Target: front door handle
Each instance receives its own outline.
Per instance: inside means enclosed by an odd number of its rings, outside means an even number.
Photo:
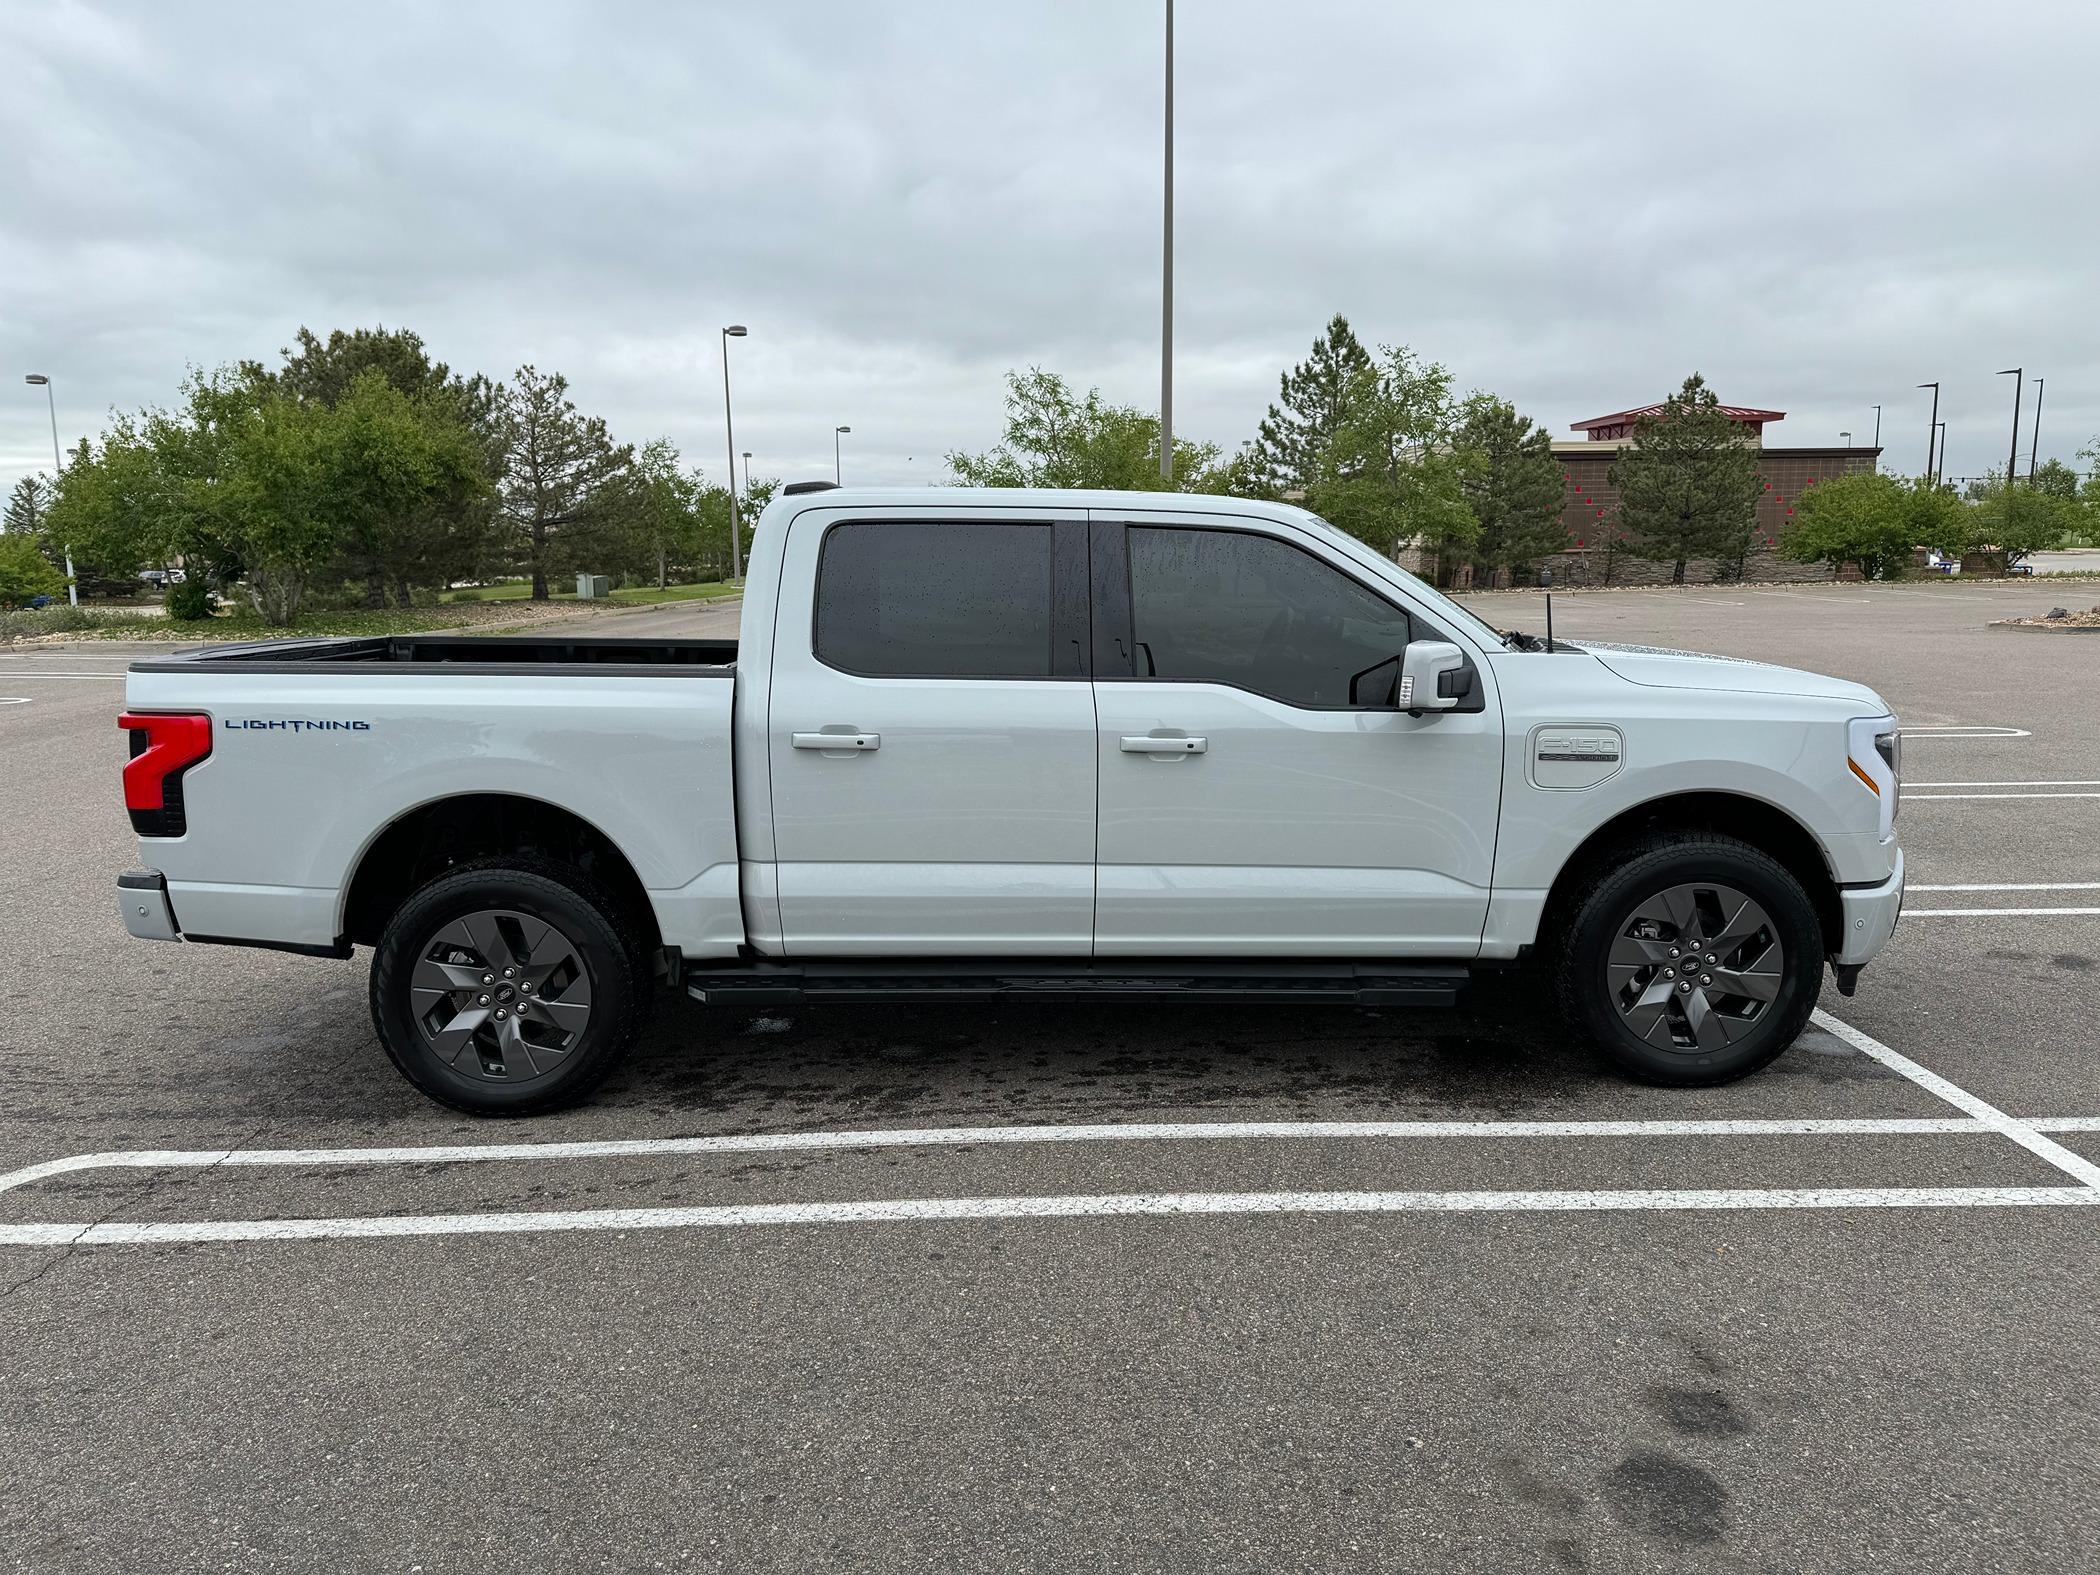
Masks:
[[[1122,736],[1118,745],[1122,752],[1134,754],[1167,755],[1201,754],[1207,752],[1207,739],[1199,736]]]
[[[879,733],[857,732],[796,732],[791,735],[792,748],[825,751],[871,751],[880,748],[881,737]]]

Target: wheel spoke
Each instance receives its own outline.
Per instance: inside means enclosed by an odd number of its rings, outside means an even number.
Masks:
[[[1722,897],[1726,919],[1716,934],[1708,938],[1708,944],[1718,952],[1732,950],[1767,927],[1769,922],[1764,910],[1751,898],[1732,892],[1725,892]]]
[[[580,1001],[565,996],[561,998],[543,998],[532,1003],[532,1009],[553,1026],[570,1035],[579,1034],[588,1023],[591,1009],[588,999]]]
[[[498,971],[515,965],[516,960],[498,922],[498,915],[492,912],[483,912],[468,916],[462,922],[472,940],[474,948],[480,953],[491,970]]]
[[[1623,932],[1613,940],[1609,961],[1612,966],[1639,966],[1664,963],[1670,960],[1671,942],[1660,939],[1651,939]]]
[[[1696,1045],[1703,1050],[1723,1048],[1735,1037],[1731,1021],[1727,1016],[1714,1010],[1704,990],[1696,990],[1684,998],[1685,1017]]]
[[[506,1079],[512,1080],[535,1077],[542,1069],[533,1058],[532,1048],[520,1030],[520,1021],[516,1015],[509,1015],[496,1024],[496,1036],[504,1067]]]
[[[442,1060],[458,1069],[460,1060],[472,1043],[475,1031],[488,1021],[489,1013],[485,1008],[474,1006],[458,1013],[431,1037],[432,1047]],[[478,1070],[478,1059],[463,1070]]]
[[[1716,967],[1711,970],[1712,985],[1708,987],[1710,993],[1725,996],[1736,996],[1766,1003],[1776,998],[1782,979],[1782,973],[1777,959],[1769,951],[1749,967],[1741,969]]]

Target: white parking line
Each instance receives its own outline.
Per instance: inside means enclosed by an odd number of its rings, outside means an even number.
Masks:
[[[1924,917],[1985,917],[2062,915],[2083,916],[2100,915],[2100,907],[2006,907],[2000,908],[1927,909],[1905,908],[1903,918]]]
[[[1955,1118],[1699,1121],[1165,1123],[736,1135],[708,1138],[413,1148],[145,1151],[69,1156],[0,1175],[0,1191],[64,1173],[100,1168],[398,1164],[833,1148],[1281,1137],[1668,1136],[1889,1132],[2002,1136],[2014,1142],[2080,1183],[2045,1187],[1986,1187],[1626,1190],[1239,1192],[980,1197],[443,1215],[126,1223],[37,1222],[0,1225],[0,1246],[128,1245],[841,1223],[1092,1217],[1429,1212],[1557,1212],[2051,1206],[2100,1204],[2100,1168],[2043,1134],[2047,1131],[2100,1130],[2100,1118],[2016,1119],[1819,1009],[1816,1025],[1963,1112]]]
[[[61,679],[90,680],[123,682],[127,675],[122,673],[86,673],[42,672],[7,668],[4,675],[10,682],[18,680]]]
[[[1854,1027],[1817,1008],[1812,1012],[1812,1022],[1943,1100],[2003,1134],[2048,1163],[2083,1182],[2087,1187],[2100,1189],[2100,1167],[2037,1132],[2031,1125],[2011,1116]]]
[[[1993,740],[2032,737],[2030,730],[2009,727],[1963,724],[1906,724],[1901,728],[1906,741],[1929,741],[1939,739],[1974,740],[1978,739]]]
[[[1137,1216],[1433,1212],[1564,1212],[2089,1206],[2100,1204],[2100,1190],[2083,1186],[1880,1189],[1192,1193],[957,1198],[398,1217],[76,1225],[37,1224],[0,1227],[0,1244],[50,1247],[328,1239],[576,1231],[617,1231],[728,1226]]]
[[[30,697],[0,697],[0,705],[11,705],[32,703]]]
[[[1923,802],[1957,800],[2025,800],[2048,799],[2081,799],[2100,798],[2100,791],[2059,791],[1992,793],[1917,793],[1905,791],[1900,795],[1903,802]]]
[[[1905,791],[1917,789],[2062,787],[2100,787],[2100,779],[2064,779],[2058,780],[2007,781],[1915,782],[1905,784]]]
[[[1747,1136],[1760,1135],[1985,1135],[1989,1130],[1968,1116],[1919,1118],[1492,1121],[1316,1121],[1147,1123],[981,1127],[731,1135],[706,1137],[455,1146],[313,1149],[119,1151],[68,1156],[0,1174],[0,1193],[62,1174],[106,1168],[166,1168],[375,1166],[881,1148],[1135,1142],[1302,1139],[1428,1139]]]
[[[1906,888],[1907,893],[1930,892],[2058,891],[2079,890],[2100,890],[2100,882],[2067,882],[2063,883],[1939,884],[1909,884]]]

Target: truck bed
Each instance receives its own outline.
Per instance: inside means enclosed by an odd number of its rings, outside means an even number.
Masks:
[[[663,676],[731,677],[739,645],[736,640],[660,640],[518,636],[410,635],[406,636],[293,639],[204,647],[196,650],[142,659],[131,664],[133,672],[192,673],[215,671],[312,674],[317,667],[346,668],[373,677],[460,668],[483,673],[617,672]]]

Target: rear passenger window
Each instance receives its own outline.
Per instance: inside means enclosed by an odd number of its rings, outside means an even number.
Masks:
[[[860,676],[1046,678],[1052,674],[1052,530],[1048,524],[866,522],[836,526],[825,535],[816,586],[815,654],[828,665]]]
[[[1128,534],[1136,678],[1230,684],[1295,705],[1317,708],[1384,709],[1393,704],[1402,653],[1412,634],[1407,614],[1318,558],[1277,539],[1247,532],[1131,526]]]

